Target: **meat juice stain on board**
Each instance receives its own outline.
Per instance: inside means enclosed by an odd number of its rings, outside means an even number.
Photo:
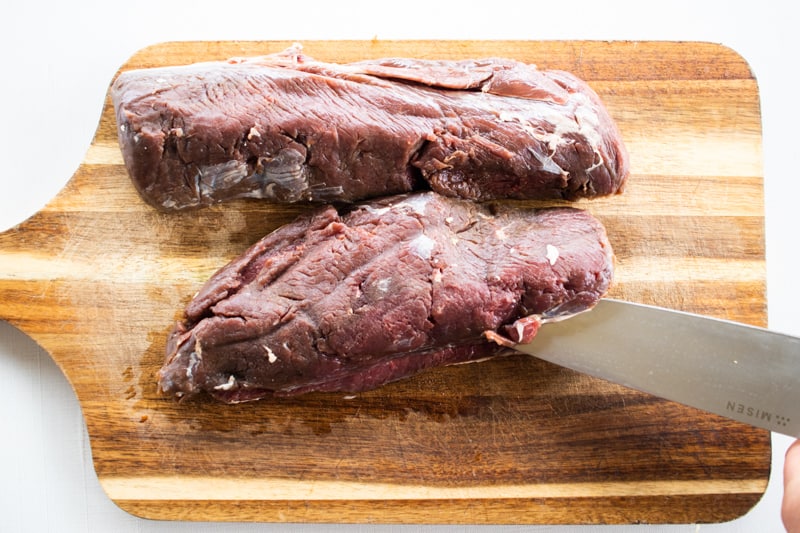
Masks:
[[[303,209],[299,206],[292,209],[278,209],[270,204],[258,205],[254,202],[238,201],[224,207],[214,206],[204,209],[168,214],[151,211],[150,216],[157,218],[154,224],[159,228],[161,237],[159,243],[162,257],[180,259],[186,257],[208,258],[208,263],[218,267],[222,264],[217,257],[229,257],[240,253],[259,238],[292,219]]]
[[[163,361],[166,330],[149,334],[150,346],[142,358],[138,373],[128,366],[123,377],[126,382],[132,380],[135,374],[139,377],[136,389],[142,393],[128,398],[136,400],[133,406],[134,413],[151,418],[156,415],[186,422],[191,430],[204,434],[211,432],[240,434],[244,437],[268,437],[277,432],[302,439],[312,435],[319,438],[333,433],[338,429],[366,421],[386,427],[409,422],[431,425],[448,424],[458,420],[483,417],[487,410],[492,410],[495,416],[500,405],[496,402],[507,403],[507,398],[492,396],[491,387],[478,386],[486,390],[486,395],[473,389],[463,394],[455,392],[459,382],[477,383],[485,372],[476,368],[465,373],[464,369],[452,368],[433,369],[418,376],[384,386],[379,390],[350,395],[343,393],[314,393],[288,398],[267,398],[237,405],[235,409],[204,396],[194,397],[179,401],[161,394],[157,389],[155,374]]]
[[[156,349],[150,353],[150,370],[143,369],[140,378],[144,394],[135,402],[134,431],[169,433],[160,444],[161,452],[170,453],[172,467],[177,473],[194,474],[194,453],[221,453],[227,464],[208,467],[218,474],[249,472],[253,475],[293,479],[301,478],[457,485],[464,483],[491,482],[500,470],[512,482],[525,483],[557,474],[540,453],[556,428],[581,422],[580,403],[553,403],[552,395],[568,389],[580,396],[579,384],[573,384],[574,375],[524,355],[512,355],[479,363],[432,369],[414,377],[361,394],[313,393],[291,398],[268,398],[231,407],[201,395],[180,402],[158,395],[150,380],[162,348],[155,342]],[[550,412],[554,405],[559,406],[558,417]]]
[[[235,409],[202,395],[179,401],[157,394],[153,385],[149,394],[162,408],[167,407],[191,421],[191,426],[198,431],[241,432],[255,436],[274,433],[276,428],[282,428],[281,433],[303,435],[310,430],[316,437],[333,433],[338,428],[366,422],[391,426],[411,422],[432,426],[499,417],[503,411],[514,409],[515,401],[525,402],[524,397],[493,388],[492,383],[524,380],[531,384],[545,377],[529,375],[538,372],[537,364],[531,365],[529,356],[512,355],[483,363],[431,369],[413,377],[385,385],[379,389],[356,394],[316,392],[289,398],[266,398],[237,405]],[[142,375],[151,374],[157,366],[154,361],[149,372]]]

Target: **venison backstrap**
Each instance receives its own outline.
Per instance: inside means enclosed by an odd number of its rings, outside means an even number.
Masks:
[[[129,175],[142,197],[156,208],[167,211],[208,205],[236,198],[263,198],[280,202],[348,202],[424,189],[471,200],[510,199],[573,199],[620,193],[628,174],[628,158],[619,130],[595,92],[575,76],[562,71],[540,71],[535,66],[508,59],[445,61],[393,58],[338,64],[315,61],[295,46],[280,53],[258,57],[122,72],[111,87],[120,144]]]

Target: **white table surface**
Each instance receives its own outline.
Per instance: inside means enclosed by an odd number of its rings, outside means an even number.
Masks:
[[[727,44],[748,60],[758,80],[762,102],[766,200],[769,323],[772,328],[800,336],[798,271],[796,198],[800,197],[800,149],[796,137],[800,116],[798,101],[798,16],[787,12],[792,3],[694,0],[659,3],[608,1],[541,2],[532,0],[467,2],[403,1],[390,3],[331,0],[324,2],[212,1],[46,2],[9,2],[0,12],[0,48],[3,60],[0,88],[0,231],[10,228],[37,211],[61,189],[78,166],[94,134],[106,90],[117,68],[139,49],[158,42],[174,40],[379,39],[525,39],[696,40]],[[764,499],[744,517],[726,524],[684,525],[495,527],[291,525],[269,524],[221,524],[149,521],[136,518],[117,508],[102,492],[92,466],[90,446],[78,403],[68,382],[52,360],[32,340],[0,320],[0,491],[0,531],[116,532],[165,531],[221,532],[280,531],[334,532],[355,531],[523,531],[560,533],[747,532],[783,532],[779,516],[784,451],[792,439],[773,435],[773,473]]]

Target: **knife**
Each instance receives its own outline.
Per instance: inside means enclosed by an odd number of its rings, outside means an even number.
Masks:
[[[515,349],[558,365],[770,431],[800,438],[800,338],[744,324],[646,305],[602,298],[593,309],[562,320],[544,321],[532,343],[515,345]]]

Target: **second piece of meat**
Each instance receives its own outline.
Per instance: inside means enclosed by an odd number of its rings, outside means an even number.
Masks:
[[[628,157],[618,129],[595,92],[575,76],[561,71],[540,71],[534,66],[507,59],[440,61],[409,59],[382,59],[346,64],[321,63],[306,56],[296,46],[281,53],[262,57],[123,72],[111,87],[121,149],[131,180],[146,201],[163,211],[190,208],[237,198],[262,198],[282,202],[348,202],[423,189],[474,200],[501,199],[571,199],[619,193],[628,175]]]
[[[165,364],[158,375],[161,390],[179,397],[204,392],[226,402],[240,402],[272,395],[291,395],[311,391],[364,391],[432,367],[482,359],[503,353],[515,343],[529,341],[543,322],[590,309],[608,290],[613,274],[613,253],[602,224],[587,212],[572,208],[527,209],[448,198],[429,192],[387,198],[337,211],[333,206],[320,209],[274,231],[212,277],[189,304],[184,317],[170,337]]]

